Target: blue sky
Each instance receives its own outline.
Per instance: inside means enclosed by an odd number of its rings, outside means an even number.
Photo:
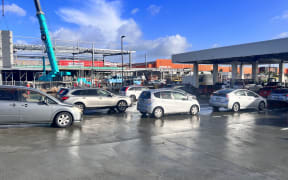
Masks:
[[[288,37],[288,0],[177,0],[147,0],[143,1],[127,0],[120,0],[116,1],[108,0],[87,0],[83,1],[75,0],[41,0],[42,7],[46,15],[50,32],[54,38],[66,40],[72,40],[95,41],[98,48],[113,48],[118,49],[120,45],[120,37],[122,34],[126,35],[125,44],[126,49],[137,50],[136,60],[140,61],[141,57],[145,51],[150,58],[169,58],[173,54],[188,51],[197,50],[271,39],[284,37]],[[33,0],[5,0],[6,12],[6,16],[0,18],[0,29],[8,29],[13,31],[14,35],[25,36],[39,37],[39,26],[35,18],[35,9]]]

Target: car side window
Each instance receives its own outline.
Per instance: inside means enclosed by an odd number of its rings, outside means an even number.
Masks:
[[[84,93],[84,95],[91,96],[97,96],[98,94],[97,90],[95,89],[88,89],[90,90],[85,90]]]
[[[250,91],[247,91],[247,96],[258,97],[258,95]]]
[[[175,100],[187,100],[187,96],[184,95],[184,94],[177,92],[173,92],[173,96]]]
[[[161,97],[160,92],[156,92],[155,94],[154,92],[154,96],[157,98],[160,98]]]
[[[161,98],[164,99],[172,99],[172,93],[168,91],[164,91],[162,92],[161,93]]]
[[[246,95],[245,91],[241,90],[242,91],[237,91],[235,94],[238,96],[246,96]]]
[[[84,90],[77,90],[73,92],[72,91],[72,95],[79,96],[83,94],[82,91]]]
[[[46,97],[46,96],[43,95],[37,92],[28,90],[21,90],[20,93],[20,100],[23,102],[38,103],[40,103],[44,101]]]
[[[137,89],[133,87],[132,87],[128,89],[130,90],[128,91],[133,91]]]
[[[97,92],[98,96],[102,96],[107,97],[111,95],[109,92],[102,90],[98,89]]]
[[[47,97],[46,97],[48,101],[48,104],[57,104],[55,101]]]
[[[17,89],[0,89],[0,100],[9,101],[15,101],[17,98]]]

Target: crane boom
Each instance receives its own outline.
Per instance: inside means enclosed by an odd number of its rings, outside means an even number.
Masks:
[[[35,5],[37,13],[37,17],[40,25],[41,37],[41,39],[45,45],[47,53],[51,67],[51,72],[48,74],[41,77],[40,76],[40,80],[46,81],[50,81],[57,77],[61,76],[60,77],[65,73],[60,73],[59,70],[56,57],[54,51],[53,47],[49,33],[45,17],[44,13],[42,10],[39,0],[34,0]],[[45,66],[45,64],[42,65]],[[69,73],[66,74],[69,75]]]

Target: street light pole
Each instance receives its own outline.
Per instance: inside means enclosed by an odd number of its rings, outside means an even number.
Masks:
[[[123,65],[124,66],[123,51],[123,39],[127,36],[122,35],[121,38],[121,51],[122,65],[122,86],[124,86],[124,72],[123,67],[124,69]]]

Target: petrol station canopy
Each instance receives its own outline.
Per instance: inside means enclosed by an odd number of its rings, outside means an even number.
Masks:
[[[254,62],[258,62],[260,64],[277,64],[282,62],[287,63],[288,61],[288,38],[283,38],[281,39],[277,39],[265,41],[244,44],[222,47],[209,49],[189,52],[177,54],[172,55],[172,59],[173,63],[182,63],[189,64],[193,63],[204,64],[230,64],[234,62],[245,64],[250,64]]]

